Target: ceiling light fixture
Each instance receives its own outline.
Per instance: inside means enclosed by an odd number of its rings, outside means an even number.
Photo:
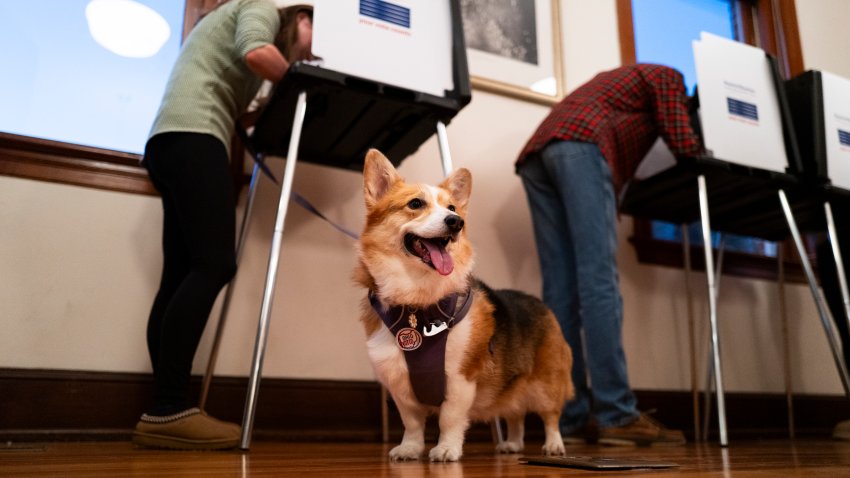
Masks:
[[[87,5],[85,11],[88,27],[91,34],[95,41],[106,49],[118,55],[131,58],[146,58],[156,55],[169,38],[171,34],[171,30],[167,22],[159,13],[147,6],[132,0],[91,0]]]

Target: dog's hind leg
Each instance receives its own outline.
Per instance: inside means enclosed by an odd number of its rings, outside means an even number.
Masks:
[[[394,461],[418,460],[423,453],[425,448],[424,432],[427,415],[427,411],[421,405],[407,404],[396,401],[404,426],[404,433],[401,443],[389,452],[389,457]]]
[[[544,412],[539,413],[544,423],[545,437],[545,441],[542,450],[544,455],[550,456],[555,455],[565,455],[565,449],[562,436],[560,430],[559,423],[561,411],[556,409],[556,411]]]
[[[496,447],[496,451],[499,453],[504,453],[508,454],[513,453],[520,453],[524,448],[524,418],[523,414],[518,416],[506,416],[505,419],[507,426],[508,435],[506,440],[500,443]]]

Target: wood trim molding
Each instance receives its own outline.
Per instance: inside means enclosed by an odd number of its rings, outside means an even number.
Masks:
[[[621,64],[628,65],[636,63],[636,52],[633,21],[632,0],[617,0],[617,13],[618,29],[621,57]]]
[[[731,276],[774,281],[778,281],[778,260],[768,257],[726,251],[724,255],[723,269],[722,274]],[[672,267],[680,269],[684,267],[683,248],[681,243],[649,239],[635,235],[629,238],[636,251],[639,263]],[[807,283],[803,268],[799,262],[784,260],[785,283],[792,283],[803,284]],[[702,246],[691,246],[692,271],[705,271],[704,254]]]
[[[0,436],[0,440],[29,441],[60,440],[126,440],[153,391],[152,377],[148,374],[0,368]],[[261,383],[255,422],[255,437],[294,441],[336,440],[343,441],[381,441],[381,390],[377,382],[265,378]],[[786,394],[726,393],[726,406],[730,437],[788,437]],[[844,396],[798,395],[793,397],[794,422],[797,436],[828,436],[836,422],[850,418]],[[690,391],[636,390],[635,394],[642,410],[657,409],[656,417],[668,426],[693,434],[692,396]],[[207,408],[212,415],[237,423],[241,421],[248,378],[217,377],[213,382]],[[395,441],[401,437],[402,427],[397,411],[390,402],[390,440]],[[543,439],[542,422],[535,416],[528,416],[528,440]],[[490,428],[485,424],[475,424],[468,433],[468,440],[491,440]],[[427,440],[436,438],[437,426],[433,416],[427,425]],[[199,391],[201,378],[194,377],[193,386]]]
[[[756,45],[765,51],[776,56],[781,60],[778,47],[775,17],[775,13],[773,7],[773,0],[754,0],[755,8],[755,24],[758,35]]]
[[[748,42],[758,46],[776,57],[779,62],[781,71],[786,78],[790,78],[804,71],[804,64],[795,4],[793,0],[751,0],[745,1],[739,0],[738,12],[742,14],[742,22],[744,37]]]
[[[786,60],[788,70],[786,73],[790,78],[803,72],[805,67],[800,36],[795,4],[794,0],[774,0],[778,5],[777,9],[778,15],[777,21],[779,25],[778,32],[780,36],[780,42],[783,46],[784,54],[783,56]]]
[[[144,168],[138,164],[142,156],[132,154],[4,133],[0,132],[0,174],[9,176],[115,191],[149,195],[158,194],[150,181]],[[218,0],[186,0],[185,5],[182,38],[186,38],[200,16],[217,4]]]
[[[650,221],[642,218],[634,218],[633,227],[633,235],[628,239],[635,249],[639,263],[659,265],[678,268],[684,268],[684,253],[682,243],[677,242],[654,239],[651,232],[652,225]],[[722,273],[731,276],[777,281],[779,264],[777,259],[766,256],[730,251],[725,251]],[[801,262],[796,252],[790,254],[786,252],[783,262],[786,283],[808,283]],[[691,266],[693,271],[705,271],[704,250],[700,244],[690,246]],[[788,240],[778,244],[784,251],[797,251],[792,242]],[[814,238],[808,237],[804,244],[807,250],[814,251],[815,247]],[[809,256],[810,261],[816,262],[812,252]]]
[[[183,26],[182,39],[185,40],[202,15],[213,9],[218,4],[219,0],[186,0],[184,12],[184,22]]]
[[[108,190],[150,195],[157,195],[156,191],[149,179],[146,171],[139,163],[141,156],[133,154],[16,135],[0,132],[0,175],[4,175]]]
[[[754,19],[754,5],[747,1],[736,1],[733,6],[734,26],[736,38],[751,44],[755,44],[756,33]]]

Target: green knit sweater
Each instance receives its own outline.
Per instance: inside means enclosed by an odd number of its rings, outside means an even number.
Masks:
[[[150,133],[150,137],[163,132],[193,132],[210,134],[222,141],[229,153],[230,141],[236,118],[245,111],[262,83],[262,78],[249,70],[243,57],[253,49],[272,43],[280,27],[278,11],[270,0],[230,0],[206,16],[192,31],[186,40],[169,78],[161,104]]]

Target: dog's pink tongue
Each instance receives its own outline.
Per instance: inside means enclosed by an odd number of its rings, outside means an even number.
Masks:
[[[423,240],[423,242],[427,248],[430,256],[431,263],[441,275],[449,275],[453,270],[453,261],[451,257],[448,253],[445,248],[433,241],[427,240]]]

